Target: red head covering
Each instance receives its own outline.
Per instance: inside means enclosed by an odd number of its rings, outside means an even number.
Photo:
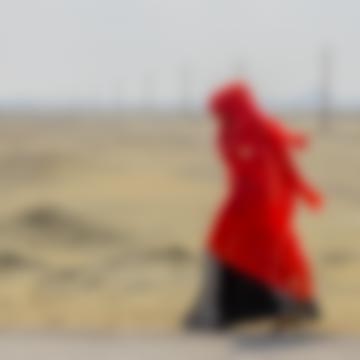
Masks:
[[[255,122],[261,120],[261,112],[249,87],[245,83],[235,82],[224,86],[211,97],[209,105],[210,111],[220,120],[225,123]]]

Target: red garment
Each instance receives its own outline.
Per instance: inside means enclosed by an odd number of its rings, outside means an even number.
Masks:
[[[250,91],[245,85],[235,83],[224,87],[213,96],[210,102],[211,110],[219,121],[219,130],[218,145],[228,172],[229,184],[229,195],[215,223],[209,242],[210,251],[223,262],[280,292],[299,300],[310,300],[313,296],[313,285],[307,261],[300,248],[292,224],[295,200],[300,196],[315,208],[321,204],[321,197],[304,181],[296,170],[291,157],[291,149],[304,147],[307,139],[299,134],[293,134],[287,131],[275,120],[262,113],[256,104]]]

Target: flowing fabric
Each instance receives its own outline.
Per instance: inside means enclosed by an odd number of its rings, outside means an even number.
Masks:
[[[306,139],[303,135],[289,132],[277,121],[262,113],[246,85],[239,83],[233,83],[221,89],[211,98],[210,107],[219,124],[218,146],[227,170],[229,187],[228,196],[213,226],[209,240],[209,248],[215,257],[240,273],[247,274],[272,289],[300,301],[312,300],[314,293],[313,284],[308,262],[300,245],[293,227],[293,220],[296,200],[302,197],[311,207],[319,207],[322,199],[305,181],[298,172],[292,158],[292,149],[305,147]]]

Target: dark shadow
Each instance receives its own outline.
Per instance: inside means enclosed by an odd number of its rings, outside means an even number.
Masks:
[[[284,349],[289,350],[289,348],[295,348],[318,345],[322,343],[328,343],[332,341],[332,336],[309,331],[298,331],[295,333],[275,332],[264,334],[239,334],[233,337],[233,344],[237,347],[248,350],[256,350],[267,351]]]

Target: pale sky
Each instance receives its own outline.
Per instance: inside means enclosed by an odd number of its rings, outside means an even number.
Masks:
[[[83,103],[105,105],[117,103],[137,104],[144,99],[161,104],[177,103],[181,95],[181,80],[186,72],[190,78],[188,85],[193,102],[201,102],[213,84],[235,73],[244,72],[252,80],[263,100],[275,103],[301,103],[312,100],[318,93],[320,52],[325,47],[332,48],[334,55],[334,94],[339,104],[360,104],[360,44],[360,0],[0,0],[0,103],[70,104]]]

